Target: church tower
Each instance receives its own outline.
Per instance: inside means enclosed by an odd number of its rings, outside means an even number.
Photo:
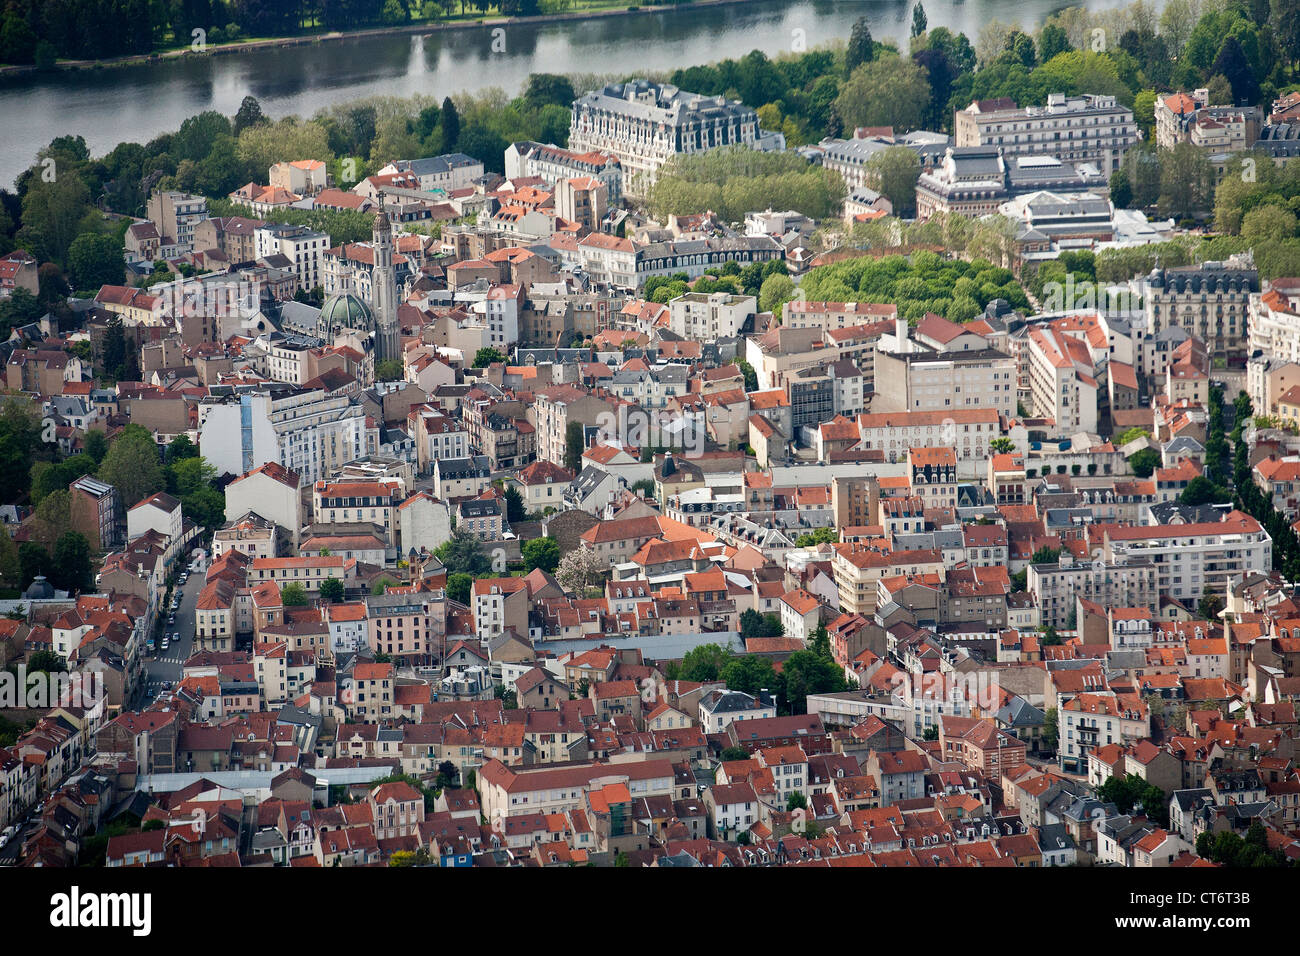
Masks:
[[[392,230],[387,215],[381,211],[375,215],[373,236],[374,264],[372,275],[372,308],[375,324],[375,363],[392,359],[400,359],[400,340],[397,313],[397,290],[393,259],[393,243]]]

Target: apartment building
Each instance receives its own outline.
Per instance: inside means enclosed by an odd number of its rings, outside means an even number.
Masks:
[[[1055,433],[1065,435],[1079,432],[1096,433],[1098,425],[1098,383],[1091,355],[1084,342],[1051,326],[1029,329],[1027,353],[1030,377],[1032,411],[1036,416],[1052,419],[1055,423]]]
[[[956,112],[954,119],[954,138],[956,147],[999,147],[1004,156],[1048,155],[1064,162],[1093,164],[1106,176],[1120,167],[1127,150],[1138,141],[1138,132],[1132,110],[1119,103],[1115,96],[1087,94],[1071,96],[1063,93],[1051,93],[1042,107],[1019,107],[1008,98],[972,102],[967,108]]]
[[[1062,550],[1060,561],[1028,564],[1025,585],[1039,607],[1043,625],[1065,627],[1076,608],[1076,599],[1081,598],[1106,607],[1137,607],[1157,609],[1160,596],[1158,568],[1154,562],[1143,555],[1131,559],[1125,554],[1117,555],[1114,560],[1076,560],[1068,550]]]
[[[1001,435],[999,412],[993,408],[961,408],[948,411],[911,411],[868,413],[857,416],[856,422],[860,436],[859,448],[882,451],[890,462],[904,461],[910,448],[948,445],[954,450],[959,470],[964,474],[975,474],[971,469],[976,463],[982,466],[987,459],[991,441]],[[971,463],[966,469],[962,469],[962,462]]]
[[[1212,153],[1238,152],[1249,148],[1258,140],[1261,123],[1261,110],[1256,106],[1210,105],[1208,89],[1202,88],[1189,93],[1179,92],[1157,97],[1154,112],[1157,145],[1162,149],[1171,150],[1180,143],[1189,143]]]
[[[1266,572],[1272,565],[1272,542],[1270,536],[1253,517],[1234,509],[1221,522],[1199,522],[1186,524],[1125,527],[1105,526],[1101,558],[1109,563],[1126,558],[1129,562],[1147,560],[1156,565],[1158,593],[1193,603],[1200,600],[1207,588],[1224,593],[1229,579],[1250,572]]]
[[[611,153],[593,151],[581,152],[552,145],[546,145],[528,141],[512,143],[505,151],[505,174],[508,179],[539,177],[552,187],[565,180],[575,178],[592,178],[604,184],[607,191],[607,201],[610,207],[616,208],[621,204],[623,195],[623,168],[619,158]]]
[[[125,531],[123,507],[116,488],[90,475],[86,475],[69,484],[70,502],[70,516],[73,528],[84,535],[92,550],[100,552],[112,551],[123,543]]]
[[[1300,279],[1278,278],[1264,284],[1266,288],[1249,296],[1248,315],[1248,351],[1254,361],[1257,356],[1265,360],[1271,359],[1289,362],[1300,362]],[[1268,406],[1262,401],[1255,404],[1255,409],[1263,409]],[[1252,389],[1252,400],[1256,394]]]
[[[627,195],[640,195],[655,182],[661,169],[672,157],[733,145],[778,149],[784,148],[784,138],[780,133],[765,134],[760,128],[756,111],[737,100],[686,92],[671,85],[639,80],[615,83],[585,94],[573,103],[568,149],[574,152],[601,152],[616,155],[623,167]]]
[[[878,583],[881,578],[905,575],[942,574],[945,567],[942,552],[933,549],[887,552],[855,545],[839,545],[832,561],[832,572],[839,596],[841,613],[860,614],[869,618],[875,613],[878,595]]]
[[[1089,754],[1098,748],[1111,744],[1125,746],[1150,737],[1150,709],[1139,697],[1107,693],[1081,693],[1064,702],[1059,709],[1058,750],[1061,767],[1068,772],[1083,773],[1087,771]]]
[[[377,175],[383,176],[403,174],[414,179],[418,184],[419,191],[427,193],[437,191],[449,193],[455,190],[470,188],[484,174],[485,168],[481,161],[460,152],[412,160],[399,160],[392,162],[380,169]]]
[[[1222,262],[1207,262],[1194,266],[1155,269],[1142,282],[1147,328],[1152,335],[1173,326],[1178,326],[1202,341],[1210,354],[1217,357],[1242,358],[1246,353],[1251,296],[1260,292],[1259,274],[1248,252]]]
[[[306,227],[280,223],[266,223],[255,229],[255,247],[258,259],[280,262],[272,257],[281,256],[285,257],[280,266],[297,277],[299,288],[309,291],[319,286],[323,288],[325,279],[323,259],[330,245],[330,235]]]
[[[858,302],[809,301],[796,299],[785,303],[782,309],[782,327],[800,329],[798,328],[843,329],[888,321],[892,324],[897,318],[897,306],[893,304]]]
[[[195,229],[208,215],[207,198],[176,191],[158,190],[151,195],[147,203],[146,213],[149,220],[154,224],[164,246],[174,245],[180,254],[195,252]]]
[[[345,464],[370,452],[365,410],[346,396],[330,396],[322,389],[277,384],[241,391],[227,390],[204,398],[199,404],[200,444],[206,457],[221,474],[244,474],[268,462],[275,462],[309,482],[333,475]]]
[[[754,296],[736,295],[723,292],[709,293],[686,293],[669,301],[669,329],[676,334],[693,341],[710,342],[725,337],[729,338],[739,335],[757,312],[757,301]]]
[[[1014,417],[1016,410],[1017,362],[1010,355],[988,347],[966,351],[941,351],[912,340],[882,336],[875,355],[872,412],[942,412],[978,408],[993,409],[1006,418]]]
[[[307,592],[318,592],[322,583],[329,579],[344,580],[347,559],[338,555],[322,555],[316,554],[293,557],[253,559],[248,569],[248,584],[253,585],[272,581],[281,589],[290,584],[299,583]]]
[[[368,644],[375,652],[402,659],[404,664],[427,663],[442,656],[441,639],[445,632],[438,615],[445,614],[445,608],[440,601],[430,602],[435,592],[387,592],[381,595],[368,595],[365,601]]]

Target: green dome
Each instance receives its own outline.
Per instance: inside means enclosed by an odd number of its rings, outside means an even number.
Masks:
[[[339,327],[357,329],[369,329],[373,327],[371,311],[361,299],[351,292],[335,293],[327,298],[323,304],[319,320],[319,326],[325,333]]]

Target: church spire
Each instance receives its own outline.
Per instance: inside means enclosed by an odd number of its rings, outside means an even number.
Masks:
[[[397,315],[397,292],[395,272],[393,265],[393,241],[392,228],[387,214],[380,210],[375,217],[373,231],[374,268],[372,274],[372,299],[375,324],[375,362],[400,358],[400,344]]]

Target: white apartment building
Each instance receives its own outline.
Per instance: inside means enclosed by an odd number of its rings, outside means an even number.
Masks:
[[[273,223],[269,223],[255,229],[255,247],[258,258],[263,259],[282,254],[289,262],[288,269],[296,275],[301,288],[308,290],[324,285],[323,258],[329,247],[330,238],[328,234],[312,230],[307,227]]]
[[[897,321],[897,305],[885,304],[858,302],[836,302],[799,300],[795,299],[784,304],[782,312],[782,325],[791,328],[843,329],[887,320]]]
[[[519,342],[519,312],[524,296],[522,287],[510,285],[501,285],[491,289],[482,302],[475,305],[474,311],[483,315],[490,345],[507,354]]]
[[[1098,426],[1097,402],[1098,384],[1088,349],[1082,341],[1049,326],[1030,330],[1028,336],[1028,353],[1032,408],[1035,415],[1055,420],[1057,434],[1095,433]]]
[[[1007,98],[973,102],[965,109],[956,112],[954,120],[955,146],[960,147],[996,146],[1006,158],[1029,155],[1050,155],[1063,162],[1091,163],[1107,174],[1119,169],[1127,150],[1137,142],[1137,128],[1132,110],[1122,105],[1111,95],[1069,95],[1052,92],[1043,107],[1019,107]]]
[[[757,299],[752,296],[734,295],[723,292],[709,293],[687,293],[671,300],[669,304],[669,327],[671,331],[689,340],[711,343],[721,337],[733,337],[739,334],[749,319],[756,314]]]
[[[990,408],[1009,418],[1016,414],[1017,365],[1014,358],[991,348],[968,352],[940,352],[914,342],[908,351],[892,351],[883,336],[875,354],[873,411],[935,411],[948,412],[960,409]]]
[[[597,151],[579,152],[569,149],[527,141],[512,143],[505,151],[505,174],[508,179],[538,176],[553,186],[564,180],[576,177],[590,177],[604,183],[608,191],[608,204],[616,208],[622,200],[623,188],[623,168],[617,156]]]
[[[963,462],[977,463],[982,466],[987,462],[990,442],[1001,435],[999,412],[993,407],[942,411],[911,411],[860,414],[857,419],[862,448],[882,450],[890,462],[906,461],[908,448],[950,446],[956,451],[959,471],[966,476],[974,473],[961,467]]]
[[[419,189],[424,192],[439,190],[447,192],[471,187],[477,179],[484,175],[484,167],[481,161],[462,153],[453,153],[413,160],[400,160],[390,163],[379,170],[378,175],[391,175],[403,173],[413,176],[419,181]]]
[[[149,198],[146,210],[149,220],[153,222],[164,244],[173,239],[179,254],[194,252],[194,232],[199,222],[208,218],[207,201],[205,197],[174,191],[156,191]]]
[[[1249,296],[1248,317],[1248,352],[1253,356],[1259,352],[1265,357],[1300,363],[1300,280],[1279,278],[1267,284],[1267,291],[1253,293]],[[1260,410],[1264,406],[1257,403],[1256,408]]]
[[[1065,627],[1079,597],[1106,607],[1128,607],[1157,608],[1159,599],[1157,566],[1142,555],[1130,560],[1128,554],[1118,554],[1115,561],[1074,561],[1067,551],[1062,551],[1061,561],[1027,565],[1026,587],[1039,609],[1043,625]]]
[[[1150,716],[1148,706],[1136,697],[1122,697],[1112,692],[1099,693],[1081,693],[1064,702],[1059,709],[1058,751],[1062,768],[1072,772],[1086,772],[1089,754],[1095,749],[1111,744],[1127,745],[1150,736]]]
[[[1271,567],[1272,539],[1255,518],[1235,510],[1221,522],[1106,528],[1101,558],[1106,561],[1150,561],[1157,567],[1157,592],[1182,600],[1199,601],[1207,587],[1219,593],[1225,592],[1229,578],[1238,577],[1245,572],[1267,572]]]
[[[586,94],[573,103],[568,149],[575,152],[602,152],[617,156],[623,167],[627,194],[640,195],[656,180],[660,169],[673,156],[705,151],[728,145],[746,145],[758,148],[784,149],[783,135],[762,133],[756,111],[737,100],[682,91],[674,86],[639,80],[613,84]]]
[[[1194,90],[1191,94],[1180,92],[1157,97],[1154,108],[1154,114],[1157,144],[1162,149],[1172,149],[1180,143],[1187,142],[1213,153],[1234,152],[1250,148],[1258,138],[1261,119],[1259,107],[1210,106],[1208,88]]]
[[[290,386],[263,386],[256,389],[205,398],[199,405],[200,447],[219,474],[244,474],[268,462],[275,462],[310,482],[333,475],[345,464],[369,453],[365,411],[346,396],[327,396],[322,389],[303,389]]]

